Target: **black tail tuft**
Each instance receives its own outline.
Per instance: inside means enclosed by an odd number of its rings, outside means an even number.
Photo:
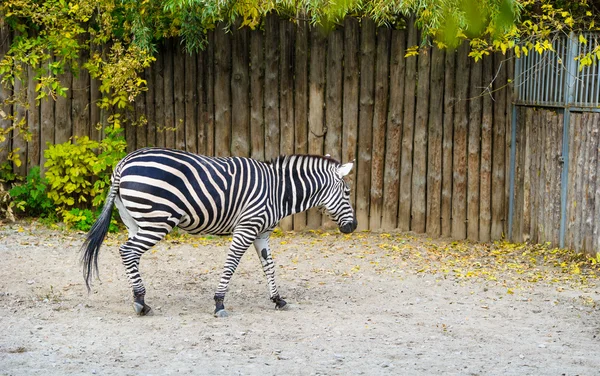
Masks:
[[[83,265],[83,273],[87,288],[89,293],[94,273],[98,277],[98,256],[101,245],[108,231],[112,215],[113,205],[115,198],[117,189],[113,184],[108,195],[102,211],[99,217],[90,230],[81,248],[82,254],[81,261]]]

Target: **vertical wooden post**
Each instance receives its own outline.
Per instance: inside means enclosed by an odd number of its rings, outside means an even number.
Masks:
[[[159,54],[153,66],[154,82],[155,117],[156,142],[155,146],[160,147],[165,147],[166,132],[165,129],[165,99],[164,83],[165,79],[164,72],[165,74],[164,66],[166,58],[166,47],[163,43],[159,50]]]
[[[475,62],[471,65],[469,110],[468,125],[467,190],[467,238],[471,240],[477,241],[479,237],[480,188],[480,170],[481,144],[482,92],[482,70],[483,62]]]
[[[516,189],[514,190],[513,205],[513,212],[512,227],[509,232],[510,241],[522,242],[522,223],[524,200],[523,189],[522,189],[524,181],[524,152],[523,148],[524,142],[525,127],[522,124],[516,127],[515,142],[515,149],[514,153],[515,159],[514,180]]]
[[[327,130],[325,136],[325,153],[337,160],[341,160],[342,112],[342,107],[343,57],[344,53],[343,48],[343,34],[342,30],[329,31],[328,41],[326,77],[325,120],[325,129]],[[335,227],[335,224],[326,217],[322,217],[327,227]]]
[[[360,177],[357,182],[356,191],[357,198],[356,209],[356,216],[358,223],[358,230],[365,230],[369,228],[369,207],[370,195],[372,139],[373,118],[375,58],[376,34],[375,25],[372,20],[366,18],[362,20],[360,44],[360,91],[358,135],[358,154],[357,173]]]
[[[279,19],[280,63],[279,79],[280,105],[279,111],[280,125],[280,154],[285,155],[293,154],[294,146],[294,114],[293,81],[293,35],[294,31],[293,26],[288,20]],[[285,231],[290,231],[293,227],[293,217],[286,217],[280,221],[280,228]]]
[[[553,156],[554,173],[552,185],[553,191],[554,210],[552,214],[553,218],[552,229],[553,234],[552,241],[555,246],[560,246],[560,241],[561,206],[561,195],[562,183],[561,178],[563,165],[560,164],[559,158],[562,154],[563,132],[563,114],[553,110],[552,114],[554,131]],[[589,176],[595,175],[596,170],[595,159],[596,157],[594,153],[595,145],[590,148],[590,163],[591,168]],[[591,211],[593,213],[594,200],[590,198],[593,196],[593,189],[589,193],[590,200],[588,207],[592,208]],[[598,133],[592,135],[592,142],[597,142]],[[588,228],[591,235],[592,228],[590,223]],[[591,124],[594,126],[594,122]]]
[[[154,75],[155,64],[145,69],[145,75],[148,89],[145,94],[145,105],[146,109],[147,123],[144,128],[146,132],[146,145],[152,147],[156,146],[156,123],[155,100],[155,94]]]
[[[196,114],[196,130],[197,128],[196,140],[197,154],[207,155],[207,124],[208,120],[207,101],[207,85],[205,80],[206,76],[205,72],[207,69],[207,58],[206,49],[203,51],[198,51],[196,55],[196,101],[197,105]]]
[[[232,105],[232,155],[240,157],[250,157],[250,111],[249,88],[249,41],[248,28],[237,28],[232,35],[232,78],[231,83]]]
[[[142,148],[148,146],[147,133],[147,121],[148,117],[146,113],[146,92],[141,92],[135,99],[135,117],[134,117],[136,128],[135,126],[136,134],[136,148]],[[145,77],[145,72],[141,72],[141,78],[144,79]]]
[[[390,73],[389,96],[389,107],[387,123],[385,154],[385,163],[383,192],[382,229],[388,230],[395,229],[397,224],[398,210],[400,174],[399,173],[401,149],[402,123],[404,99],[405,60],[404,56],[406,47],[406,34],[404,30],[392,30],[391,39],[391,52]]]
[[[91,132],[90,128],[96,125],[94,124],[90,126],[90,112],[91,108],[90,101],[90,76],[88,71],[82,68],[82,65],[86,62],[89,57],[87,52],[81,50],[77,65],[78,63],[78,71],[75,77],[73,77],[72,104],[73,135],[78,136],[90,136]],[[84,39],[82,37],[78,38],[78,43],[83,43]],[[30,79],[31,83],[34,80]]]
[[[467,147],[468,125],[468,103],[470,63],[469,52],[469,44],[465,42],[458,48],[456,79],[456,102],[454,116],[454,141],[453,164],[452,216],[452,237],[456,239],[464,239],[466,236],[466,225],[467,165]]]
[[[380,229],[382,224],[384,172],[385,144],[388,105],[389,85],[389,76],[390,46],[391,32],[389,28],[383,27],[377,30],[376,62],[375,63],[375,85],[372,133],[372,140],[371,173],[369,229],[374,230]]]
[[[185,54],[180,40],[174,40],[175,44],[173,58],[173,97],[175,136],[175,148],[181,150],[186,150],[186,140],[185,105],[184,101],[185,91],[185,83],[186,79],[185,74]]]
[[[600,163],[600,143],[597,138],[598,134],[598,128],[600,120],[598,115],[594,115],[594,124],[596,136],[595,143],[596,144],[594,152],[596,155],[596,160],[595,189],[591,192],[594,196],[594,209],[593,218],[600,219],[600,175],[597,171]],[[597,254],[600,249],[600,221],[594,220],[592,223],[592,241],[591,248],[587,251],[592,255]],[[569,124],[565,124],[566,127]]]
[[[530,241],[531,228],[532,202],[531,198],[532,176],[531,172],[532,160],[532,133],[531,124],[532,126],[531,112],[523,109],[517,109],[517,119],[523,120],[523,125],[521,122],[517,122],[518,126],[524,127],[524,135],[525,143],[524,147],[523,186],[523,199],[522,240],[525,241]]]
[[[494,71],[498,73],[494,82],[494,90],[498,89],[494,108],[493,139],[492,178],[492,214],[491,237],[492,240],[500,239],[504,231],[504,225],[506,213],[505,202],[505,155],[506,145],[505,141],[506,119],[506,91],[499,89],[507,83],[506,68],[502,67],[503,55],[498,54],[494,56],[495,66]]]
[[[40,163],[41,169],[43,172],[46,159],[44,153],[48,145],[55,143],[55,101],[51,98],[45,98],[40,101],[40,124],[41,128],[40,139]],[[42,63],[43,64],[48,64],[53,60],[51,59]]]
[[[491,88],[494,73],[493,70],[493,58],[489,56],[484,58],[482,62],[483,66],[482,78],[486,91],[483,96],[483,109],[481,121],[481,154],[480,177],[480,185],[479,228],[479,241],[486,242],[490,241],[491,221],[491,174],[492,152],[492,135],[493,105]]]
[[[404,98],[404,107],[401,160],[400,179],[400,186],[398,218],[398,229],[401,231],[408,231],[411,227],[411,199],[413,160],[413,154],[415,107],[416,86],[417,72],[417,56],[406,57],[406,71]],[[410,47],[417,45],[417,31],[414,22],[414,17],[407,22],[408,35],[407,46]]]
[[[445,63],[444,51],[437,48],[432,48],[430,84],[430,94],[428,124],[427,172],[426,226],[426,233],[432,236],[439,237],[441,234],[441,203],[442,181],[442,160],[443,118],[444,68],[444,61]]]
[[[215,56],[214,60],[215,68],[215,83],[214,87],[215,107],[215,155],[223,157],[231,155],[232,116],[231,111],[231,39],[230,34],[225,31],[223,24],[219,24],[215,32]]]
[[[33,67],[29,66],[28,69],[28,91],[27,95],[28,103],[27,118],[28,128],[31,138],[28,143],[27,166],[27,171],[34,166],[39,166],[40,162],[40,109],[36,102],[36,92],[35,87],[37,82],[34,78],[35,75]]]
[[[101,114],[101,110],[99,106],[102,95],[99,90],[101,83],[97,78],[92,78],[90,77],[90,107],[89,111],[90,121],[90,133],[89,135],[92,140],[100,140],[102,137],[102,127],[106,125],[102,123]],[[97,45],[92,44],[90,47],[91,50],[90,54],[101,53],[102,47]],[[42,144],[42,149],[44,149],[44,144]]]
[[[343,74],[343,61],[344,57],[343,42],[343,32],[340,30],[333,30],[328,35],[328,46],[327,57],[326,80],[325,119],[326,123],[325,148],[325,153],[337,160],[342,160],[341,140],[342,132],[342,121],[343,117],[342,106],[343,90],[342,92]]]
[[[569,136],[569,157],[570,165],[569,170],[568,183],[570,188],[567,193],[567,222],[565,246],[571,249],[575,248],[575,233],[577,230],[575,226],[577,217],[576,213],[577,209],[580,205],[577,201],[577,197],[576,193],[579,192],[577,185],[580,181],[579,163],[580,159],[579,156],[581,152],[582,144],[581,140],[583,132],[582,127],[582,113],[572,113]]]
[[[57,144],[66,142],[72,137],[72,120],[71,115],[72,93],[72,74],[69,67],[65,67],[66,71],[62,74],[59,75],[60,84],[67,88],[66,97],[58,96],[56,100],[55,109],[56,122],[55,123],[55,141]]]
[[[308,151],[308,104],[308,39],[310,30],[307,21],[300,21],[297,26],[295,36],[295,65],[294,88],[294,115],[295,119],[294,124],[295,148],[294,152],[298,154],[306,154]],[[293,222],[294,230],[303,230],[306,226],[306,220],[307,216],[306,212],[295,214]]]
[[[456,55],[455,51],[447,51],[445,58],[444,85],[444,101],[442,155],[442,180],[441,203],[441,235],[445,237],[451,236],[452,232],[452,194],[453,178],[454,116],[454,107],[456,102],[455,91],[456,69]]]
[[[359,39],[360,31],[358,20],[353,17],[347,17],[344,21],[344,56],[343,95],[342,158],[342,162],[349,162],[355,160],[357,149],[358,121],[359,91],[359,77],[356,73],[359,68]],[[347,178],[351,189],[351,200],[354,208],[356,209],[356,185],[357,173],[356,175],[357,163]]]
[[[325,101],[324,91],[325,85],[326,40],[320,30],[313,28],[311,32],[309,79],[309,92],[308,125],[309,129],[308,140],[308,154],[323,155],[324,137],[324,110],[323,105]],[[320,227],[322,216],[316,209],[310,209],[307,214],[307,227],[314,228]]]
[[[420,52],[418,60],[417,99],[415,118],[413,146],[413,166],[411,196],[411,230],[420,233],[424,233],[426,228],[426,188],[427,166],[427,131],[429,104],[429,97],[431,54],[431,47],[427,47]]]
[[[184,52],[185,75],[184,86],[185,129],[185,149],[193,153],[198,153],[198,114],[200,106],[198,102],[198,98],[197,91],[198,87],[197,62],[198,58],[196,53]]]
[[[11,40],[10,30],[5,18],[4,15],[0,15],[0,56],[4,56],[10,48]],[[4,103],[12,95],[12,89],[11,87],[0,84],[0,110],[8,116],[12,115],[12,106]],[[6,161],[11,148],[11,133],[5,135],[6,139],[0,143],[0,161]],[[0,129],[6,130],[11,126],[11,122],[0,115]]]
[[[251,111],[250,115],[251,147],[251,157],[260,161],[265,159],[265,138],[264,101],[265,68],[264,55],[264,33],[260,30],[253,30],[250,35],[251,40],[250,55],[250,90],[251,94],[250,101]]]
[[[265,159],[270,160],[280,155],[280,130],[279,107],[279,24],[278,16],[274,13],[267,15],[265,30],[265,108]]]
[[[255,30],[250,33],[250,132],[252,133],[251,142],[252,142],[250,154],[254,159],[265,160],[265,138],[264,97],[265,73],[264,46],[264,33],[260,30]]]
[[[21,103],[15,103],[13,106],[13,111],[14,117],[13,124],[18,126],[13,130],[12,149],[13,153],[18,155],[21,162],[20,167],[13,163],[13,171],[18,175],[23,176],[27,176],[27,143],[24,138],[25,132],[28,130],[23,128],[26,124],[26,107]],[[25,67],[22,79],[15,79],[14,84],[14,95],[22,101],[27,102],[27,70]],[[68,126],[70,131],[70,121],[65,120],[64,128],[58,128],[64,131]],[[66,103],[63,97],[61,103]]]
[[[208,31],[208,45],[206,51],[206,60],[205,58],[206,66],[205,74],[206,96],[206,124],[205,129],[206,151],[206,155],[211,156],[215,156],[215,73],[215,31]]]
[[[174,78],[173,59],[174,55],[173,40],[167,41],[163,63],[163,82],[164,96],[163,100],[164,112],[164,123],[163,127],[165,147],[170,148],[175,148],[175,131],[176,127],[174,107],[174,90],[173,86]]]

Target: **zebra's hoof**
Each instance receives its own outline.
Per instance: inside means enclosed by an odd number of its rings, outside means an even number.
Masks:
[[[219,318],[223,318],[228,317],[228,314],[226,310],[224,309],[220,309],[222,310],[215,311],[214,316],[215,317]]]
[[[275,308],[278,310],[287,310],[289,307],[286,302],[286,301],[282,299],[278,299],[275,303],[276,304]]]
[[[148,315],[151,311],[151,307],[143,303],[134,302],[133,304],[136,314],[140,316],[144,316]]]

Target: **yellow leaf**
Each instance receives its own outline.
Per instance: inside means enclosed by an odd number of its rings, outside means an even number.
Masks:
[[[565,19],[565,25],[566,23],[569,27],[573,27],[574,23],[574,21],[572,17],[569,17]]]
[[[585,45],[587,45],[587,39],[581,34],[580,33],[578,40],[579,38],[579,42]]]

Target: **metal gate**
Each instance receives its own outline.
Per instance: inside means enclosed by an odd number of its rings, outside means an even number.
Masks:
[[[567,213],[567,200],[569,169],[569,140],[571,113],[576,112],[600,112],[600,64],[596,63],[580,68],[580,59],[587,54],[595,52],[594,48],[599,45],[600,33],[588,32],[576,37],[572,32],[570,36],[557,37],[552,43],[553,51],[547,51],[541,54],[532,51],[528,54],[516,59],[512,116],[511,145],[510,186],[508,235],[511,240],[514,209],[515,185],[515,168],[517,117],[517,106],[552,107],[563,113],[562,150],[558,158],[558,162],[562,167],[560,183],[561,196],[559,246],[564,248]]]

